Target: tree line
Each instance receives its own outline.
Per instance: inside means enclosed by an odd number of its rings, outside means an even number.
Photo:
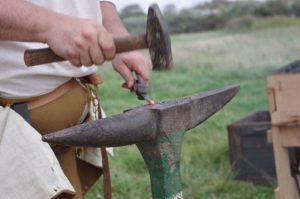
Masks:
[[[171,4],[162,9],[163,15],[164,15],[171,33],[184,33],[204,31],[213,30],[223,28],[229,23],[238,18],[243,18],[248,16],[252,16],[262,18],[277,16],[300,17],[300,0],[280,0],[258,1],[239,1],[217,0],[212,0],[214,1],[199,4],[191,8],[179,10],[177,10],[176,5]],[[140,33],[144,33],[146,28],[147,15],[137,3],[133,5],[130,5],[121,10],[120,14],[125,24],[131,33],[139,34]]]

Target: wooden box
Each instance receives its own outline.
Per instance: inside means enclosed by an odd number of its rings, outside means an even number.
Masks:
[[[267,132],[271,127],[270,119],[270,115],[268,111],[260,111],[262,112],[257,112],[246,117],[227,126],[228,132],[230,152],[230,158],[231,164],[233,171],[237,172],[236,178],[240,180],[249,181],[255,184],[264,185],[270,185],[274,183],[276,175],[275,168],[273,149],[272,144],[267,142]]]
[[[300,124],[300,60],[281,68],[273,73],[267,77],[267,91],[269,103],[269,108],[271,116],[271,121],[273,125],[283,125]]]

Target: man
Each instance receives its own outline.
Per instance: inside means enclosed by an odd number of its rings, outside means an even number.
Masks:
[[[88,120],[89,116],[87,112],[88,106],[91,100],[91,94],[87,88],[73,78],[80,78],[95,73],[98,68],[94,65],[99,65],[107,60],[111,60],[114,69],[126,80],[122,87],[131,90],[134,85],[133,71],[140,75],[147,84],[152,66],[150,61],[137,51],[119,54],[115,54],[115,48],[112,37],[127,36],[129,33],[123,25],[118,15],[113,1],[87,0],[0,0],[0,41],[0,68],[0,106],[5,107],[16,107],[24,104],[28,107],[29,119],[32,125],[39,133],[44,134],[74,125]],[[96,164],[89,164],[76,158],[80,155],[81,150],[74,148],[68,148],[53,146],[54,151],[66,175],[75,189],[76,194],[62,190],[52,196],[56,198],[73,198],[80,199],[95,181],[97,177],[101,174]],[[41,48],[47,45],[58,55],[70,61],[28,68],[23,64],[23,54],[26,49]],[[99,23],[102,15],[102,25]],[[4,193],[0,193],[1,198],[9,198],[2,197]]]

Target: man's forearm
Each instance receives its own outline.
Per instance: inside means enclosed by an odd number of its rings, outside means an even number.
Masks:
[[[102,15],[102,22],[105,28],[112,34],[116,37],[125,36],[129,35],[129,33],[125,26],[120,18],[115,6],[112,3],[103,1],[100,3]]]
[[[0,40],[26,41],[47,43],[54,53],[68,60],[75,66],[82,66],[80,65],[90,66],[94,64],[100,64],[107,60],[111,60],[115,55],[115,47],[111,36],[103,26],[96,21],[89,19],[84,19],[60,14],[35,5],[22,0],[0,0]]]
[[[26,41],[41,42],[46,43],[45,33],[49,30],[48,28],[53,21],[55,21],[57,14],[46,9],[32,4],[21,0],[0,0],[0,39],[3,40]]]

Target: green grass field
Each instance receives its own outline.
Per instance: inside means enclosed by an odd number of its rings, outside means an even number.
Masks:
[[[300,57],[300,30],[299,21],[292,24],[278,26],[265,29],[261,28],[241,33],[231,33],[222,31],[194,34],[177,35],[172,37],[173,53],[175,65],[173,70],[166,72],[153,72],[150,88],[150,95],[157,101],[161,101],[239,83],[241,89],[237,96],[223,109],[197,128],[186,133],[182,151],[182,157],[181,168],[183,191],[185,198],[192,199],[272,199],[274,187],[265,187],[255,186],[249,183],[240,182],[233,179],[236,174],[231,171],[229,160],[229,150],[226,126],[236,120],[258,110],[266,110],[268,106],[267,102],[265,77],[275,69],[294,61]],[[110,160],[114,199],[151,199],[150,180],[145,165],[140,154],[135,146],[129,146],[115,149],[115,155]],[[136,99],[135,95],[120,88],[123,80],[111,69],[110,65],[106,65],[101,68],[105,83],[101,85],[102,104],[109,116],[143,103]],[[97,185],[86,198],[88,199],[103,198],[99,192],[101,186]]]

